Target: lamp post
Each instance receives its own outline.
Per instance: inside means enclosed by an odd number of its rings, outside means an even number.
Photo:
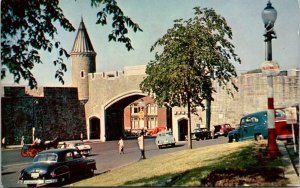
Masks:
[[[139,122],[141,125],[141,134],[138,139],[139,146],[141,151],[141,155],[140,159],[143,160],[141,159],[146,159],[145,154],[144,137],[144,112],[145,106],[146,106],[144,101],[143,100],[142,98],[138,104],[139,109],[140,107],[139,118],[140,121]]]
[[[32,120],[33,118],[32,127],[32,143],[34,143],[35,137],[35,105],[39,104],[38,103],[38,101],[33,99],[32,102],[33,111],[33,115]]]
[[[266,74],[267,78],[268,88],[268,109],[267,113],[268,117],[268,144],[267,148],[268,156],[273,157],[277,156],[280,154],[276,141],[275,119],[274,102],[273,80],[273,76],[279,75],[278,74],[280,70],[279,66],[276,62],[272,60],[272,40],[273,38],[277,38],[276,34],[273,28],[277,17],[277,11],[273,8],[271,3],[270,0],[269,0],[267,4],[267,6],[262,12],[262,19],[266,30],[264,36],[265,36],[266,48],[266,54],[265,61],[262,65],[262,70],[264,74]]]

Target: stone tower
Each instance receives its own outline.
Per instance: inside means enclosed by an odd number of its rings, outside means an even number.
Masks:
[[[88,74],[90,73],[94,73],[96,70],[96,53],[94,50],[88,34],[86,29],[82,17],[81,20],[71,53],[72,65],[72,86],[79,88],[78,89],[78,94],[79,100],[88,100],[89,96],[89,87]]]

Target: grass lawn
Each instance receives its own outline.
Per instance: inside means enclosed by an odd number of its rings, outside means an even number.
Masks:
[[[281,158],[271,159],[267,159],[263,154],[263,148],[265,148],[265,142],[246,141],[242,142],[237,142],[229,144],[224,144],[182,151],[161,155],[134,163],[91,178],[80,181],[66,186],[156,186],[241,186],[245,185],[258,186],[283,186],[287,184],[287,180],[283,176],[283,167]]]

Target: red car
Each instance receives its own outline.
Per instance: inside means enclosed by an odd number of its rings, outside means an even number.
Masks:
[[[299,121],[298,123],[293,125],[289,124],[287,124],[285,113],[284,111],[280,109],[276,109],[276,113],[275,126],[277,138],[279,140],[292,140],[293,138],[293,133],[292,126],[294,126],[294,131],[296,138],[296,142],[298,142],[299,132]]]
[[[223,124],[221,125],[214,125],[213,138],[218,138],[219,136],[223,136],[227,137],[228,133],[229,132],[235,129],[233,127],[232,128],[230,124]]]
[[[164,127],[156,127],[156,128],[152,130],[148,130],[146,134],[147,135],[156,136],[158,132],[164,131],[168,128]]]

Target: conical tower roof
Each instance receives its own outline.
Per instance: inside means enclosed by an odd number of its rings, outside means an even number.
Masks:
[[[77,34],[76,38],[75,39],[73,47],[71,52],[71,56],[73,54],[85,53],[92,54],[96,54],[94,50],[93,46],[90,40],[88,33],[86,29],[82,17],[81,20]]]

